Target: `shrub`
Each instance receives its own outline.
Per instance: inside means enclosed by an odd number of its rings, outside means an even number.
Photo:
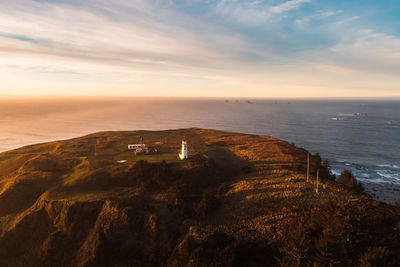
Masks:
[[[218,195],[222,195],[228,192],[230,189],[229,183],[225,182],[226,183],[223,183],[218,187],[217,192]]]
[[[337,181],[342,184],[347,188],[354,191],[359,192],[363,192],[363,188],[361,184],[357,181],[351,171],[345,169],[341,174],[338,179]]]
[[[319,154],[319,153],[314,154],[316,155],[310,155],[310,174],[312,175],[316,175],[318,169],[319,171],[319,177],[321,178],[334,180],[333,179],[336,177],[330,173],[330,165],[328,160],[326,158],[323,162],[320,155]],[[305,169],[301,170],[304,171],[305,171]]]
[[[136,164],[131,168],[130,173],[131,177],[135,180],[140,187],[146,190],[153,191],[157,191],[162,190],[169,186],[171,179],[175,176],[169,164],[164,161],[157,163],[150,163],[146,161],[141,160],[136,162]]]
[[[251,167],[248,165],[247,165],[242,168],[242,172],[245,174],[249,174],[251,171]]]
[[[200,266],[232,266],[234,258],[234,238],[228,235],[222,231],[217,231],[206,237],[200,244],[198,248],[192,253],[191,257],[193,261],[200,264]]]
[[[330,169],[330,164],[328,160],[326,159],[325,159],[322,164],[320,170],[320,175],[322,178],[331,179],[333,180],[335,177],[331,174]]]
[[[206,192],[208,191],[204,192],[201,199],[197,205],[195,209],[195,210],[197,214],[200,218],[204,218],[217,209],[219,205],[219,202],[217,198],[210,192]]]
[[[280,257],[278,249],[274,246],[265,241],[261,240],[253,241],[255,240],[241,240],[237,241],[234,247],[234,252],[233,256],[234,256],[233,266],[275,266],[276,261],[276,257]]]
[[[179,252],[180,261],[183,262],[187,262],[193,252],[198,246],[199,245],[195,239],[192,235],[188,235],[190,236],[186,236],[184,240],[182,241],[181,246]]]
[[[291,231],[285,240],[280,250],[284,257],[280,261],[280,265],[285,266],[305,266],[309,257],[310,251],[312,248],[312,239],[309,235],[309,231],[303,225],[298,227],[297,227]]]
[[[319,153],[314,154],[316,155],[311,155],[310,158],[310,174],[315,175],[316,175],[318,169],[321,169],[321,163],[322,161],[320,156]]]
[[[383,267],[388,266],[389,259],[390,255],[390,253],[387,248],[383,247],[378,247],[374,248],[369,248],[367,252],[361,256],[359,262],[359,266],[368,267],[378,267],[382,266]]]

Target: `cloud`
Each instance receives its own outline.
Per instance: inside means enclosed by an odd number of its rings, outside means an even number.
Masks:
[[[218,88],[227,92],[232,88],[251,88],[274,90],[274,87],[285,88],[329,87],[345,87],[349,80],[360,82],[356,85],[375,86],[383,74],[394,84],[399,82],[400,59],[398,49],[400,45],[399,37],[374,30],[362,30],[363,17],[338,7],[331,11],[315,2],[309,9],[301,9],[309,0],[275,1],[260,0],[246,1],[233,0],[183,1],[139,0],[123,1],[94,0],[80,1],[20,0],[3,3],[0,12],[0,80],[5,79],[13,89],[25,80],[24,88],[39,87],[47,81],[60,82],[55,77],[73,76],[70,80],[66,79],[64,87],[68,88],[68,83],[82,79],[93,80],[93,87],[99,79],[113,89],[114,82],[123,80],[127,88],[134,84],[141,88],[170,86],[182,88],[188,86],[207,88]],[[49,83],[49,91],[54,84]],[[367,73],[368,79],[362,79]]]
[[[279,14],[285,12],[295,9],[299,8],[302,4],[311,2],[313,0],[290,0],[292,1],[288,1],[280,5],[274,6],[269,9],[270,12],[275,14]]]
[[[215,10],[218,14],[229,17],[232,23],[239,23],[252,26],[266,23],[274,17],[286,12],[297,9],[303,4],[311,2],[313,0],[290,0],[278,5],[271,5],[263,1],[244,2],[240,1],[230,0],[221,0],[217,5]]]
[[[330,17],[343,13],[343,10],[337,10],[335,11],[319,11],[315,14],[298,19],[295,22],[298,24],[302,24],[307,23],[314,20],[318,20]]]
[[[82,3],[75,2],[55,3],[51,1],[47,2],[39,2],[23,0],[4,5],[0,13],[1,22],[0,29],[0,46],[3,53],[8,53],[8,57],[26,57],[33,60],[18,61],[27,68],[41,68],[33,64],[42,64],[43,58],[48,62],[55,61],[54,66],[59,66],[58,62],[67,62],[68,68],[73,68],[75,62],[76,67],[74,71],[78,71],[84,65],[91,65],[92,72],[96,69],[103,72],[107,65],[124,72],[137,72],[138,68],[145,72],[177,72],[186,69],[201,68],[222,69],[239,63],[239,58],[235,55],[252,49],[246,40],[234,34],[168,9],[156,1],[114,1],[110,3],[106,1],[89,1]],[[193,30],[186,27],[188,22],[198,30]],[[88,73],[88,67],[80,70]],[[207,34],[206,38],[202,37],[203,32]],[[60,71],[66,71],[63,66]]]
[[[362,30],[359,30],[356,34],[346,37],[339,43],[330,48],[330,60],[339,66],[350,69],[372,73],[377,73],[389,75],[400,75],[400,38],[395,36],[376,32],[370,29],[366,29]]]
[[[0,33],[0,36],[7,38],[13,39],[26,42],[36,43],[40,42],[37,40],[26,36],[13,34],[4,33]]]

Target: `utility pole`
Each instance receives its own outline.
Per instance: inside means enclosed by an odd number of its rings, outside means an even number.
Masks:
[[[309,153],[307,153],[307,183],[309,180]]]
[[[317,171],[317,180],[316,193],[318,193],[319,179],[319,168]]]

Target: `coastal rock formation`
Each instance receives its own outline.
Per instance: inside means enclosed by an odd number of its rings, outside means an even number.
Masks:
[[[302,266],[309,265],[374,266],[378,265],[393,266],[400,262],[398,250],[400,246],[400,213],[398,208],[373,200],[366,196],[346,189],[336,182],[318,155],[310,156],[310,180],[306,180],[307,151],[281,140],[269,137],[191,128],[163,131],[103,132],[69,140],[29,146],[0,154],[0,266],[266,266]],[[157,153],[136,155],[127,150],[127,144],[136,142],[141,137],[148,146],[157,148]],[[182,137],[188,140],[189,160],[180,161],[178,156]],[[98,140],[108,140],[108,146],[98,146]],[[316,169],[320,172],[317,194]]]

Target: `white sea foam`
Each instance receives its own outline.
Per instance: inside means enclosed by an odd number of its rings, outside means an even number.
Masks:
[[[398,173],[394,173],[386,170],[378,170],[380,171],[376,171],[378,172],[376,173],[382,177],[392,180],[398,180],[399,176],[399,174]]]
[[[337,114],[337,116],[344,117],[357,117],[362,115],[363,114],[357,112],[355,113],[341,113]]]
[[[341,174],[341,172],[337,170],[333,169],[331,171],[332,174],[337,175],[337,176]]]
[[[387,181],[381,178],[374,178],[370,179],[366,179],[363,181],[370,183],[383,184],[387,183]]]
[[[400,165],[390,164],[379,164],[377,165],[378,167],[389,168],[396,169],[400,169]]]
[[[360,175],[364,178],[370,178],[371,176],[371,175],[367,173],[363,173]]]
[[[376,166],[381,167],[390,167],[393,165],[389,164],[379,164]]]

